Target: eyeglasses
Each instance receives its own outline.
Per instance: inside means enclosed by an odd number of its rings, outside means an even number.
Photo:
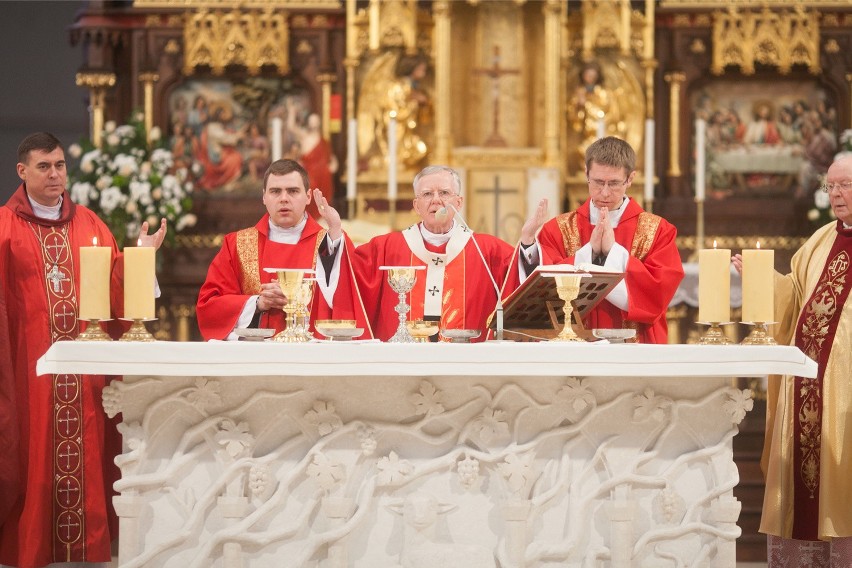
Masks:
[[[608,180],[588,179],[588,183],[590,187],[594,190],[601,190],[605,188],[611,191],[617,190],[624,186],[627,182],[627,179],[619,181],[615,180]]]
[[[425,191],[416,196],[417,199],[424,199],[428,201],[433,201],[436,197],[443,202],[449,199],[458,195],[451,191],[445,190],[438,190],[436,191]]]
[[[846,181],[840,182],[824,183],[819,189],[825,193],[829,193],[835,189],[840,191],[844,193],[852,191],[852,180],[848,180]]]

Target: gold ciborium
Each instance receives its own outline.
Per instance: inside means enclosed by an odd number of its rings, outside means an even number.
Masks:
[[[411,343],[416,341],[409,331],[406,325],[407,313],[411,310],[406,301],[406,296],[412,289],[416,280],[416,270],[425,269],[425,267],[403,266],[383,266],[379,269],[388,271],[388,281],[391,287],[399,295],[399,302],[395,309],[398,314],[399,324],[395,334],[387,341],[397,343]]]
[[[564,315],[564,326],[562,331],[554,338],[550,341],[558,341],[579,342],[584,341],[575,333],[571,324],[572,318],[573,306],[572,302],[578,297],[582,275],[554,275],[559,298],[564,301],[563,311]]]
[[[275,271],[278,281],[283,293],[287,297],[287,302],[283,308],[285,315],[285,329],[276,335],[272,340],[278,342],[301,342],[305,341],[298,332],[297,327],[296,315],[298,308],[298,293],[301,287],[304,277],[304,270],[298,269],[278,269]]]
[[[439,321],[417,320],[412,321],[407,321],[406,326],[410,334],[414,339],[415,342],[422,343],[427,343],[431,340],[429,338],[439,332]]]

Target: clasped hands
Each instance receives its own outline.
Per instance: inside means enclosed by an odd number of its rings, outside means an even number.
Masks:
[[[602,207],[599,209],[600,215],[598,222],[591,233],[590,242],[593,258],[598,257],[607,257],[615,243],[614,231],[609,216],[609,212],[607,207]]]

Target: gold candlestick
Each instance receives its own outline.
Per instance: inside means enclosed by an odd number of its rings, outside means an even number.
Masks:
[[[77,336],[76,341],[112,341],[112,338],[100,327],[99,322],[102,320],[94,319],[78,320],[80,321],[87,321],[88,323],[86,330],[82,332]]]
[[[777,345],[777,343],[772,335],[769,335],[768,326],[776,322],[741,322],[747,325],[752,325],[753,329],[745,339],[740,343],[743,345]]]
[[[731,322],[708,322],[705,324],[710,326],[708,330],[699,338],[699,344],[704,345],[727,345],[732,343],[730,339],[726,336],[720,326]]]
[[[577,275],[556,275],[554,277],[556,282],[559,298],[564,301],[563,311],[564,313],[564,325],[563,329],[552,341],[582,342],[584,340],[575,333],[571,324],[573,308],[572,302],[576,299],[579,293],[581,276]]]
[[[144,324],[145,321],[151,321],[155,318],[149,319],[132,319],[132,324],[129,330],[122,335],[120,341],[152,342],[156,340],[147,329]]]

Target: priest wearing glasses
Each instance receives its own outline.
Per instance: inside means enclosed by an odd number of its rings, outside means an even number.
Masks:
[[[625,278],[584,319],[587,328],[636,328],[638,341],[642,343],[667,343],[666,310],[684,274],[679,252],[675,242],[676,228],[663,218],[648,212],[626,194],[635,177],[636,154],[628,143],[615,137],[604,137],[590,145],[585,154],[585,171],[588,182],[589,198],[578,210],[557,216],[543,226],[539,238],[543,253],[551,262],[575,264],[593,263],[625,274]]]

